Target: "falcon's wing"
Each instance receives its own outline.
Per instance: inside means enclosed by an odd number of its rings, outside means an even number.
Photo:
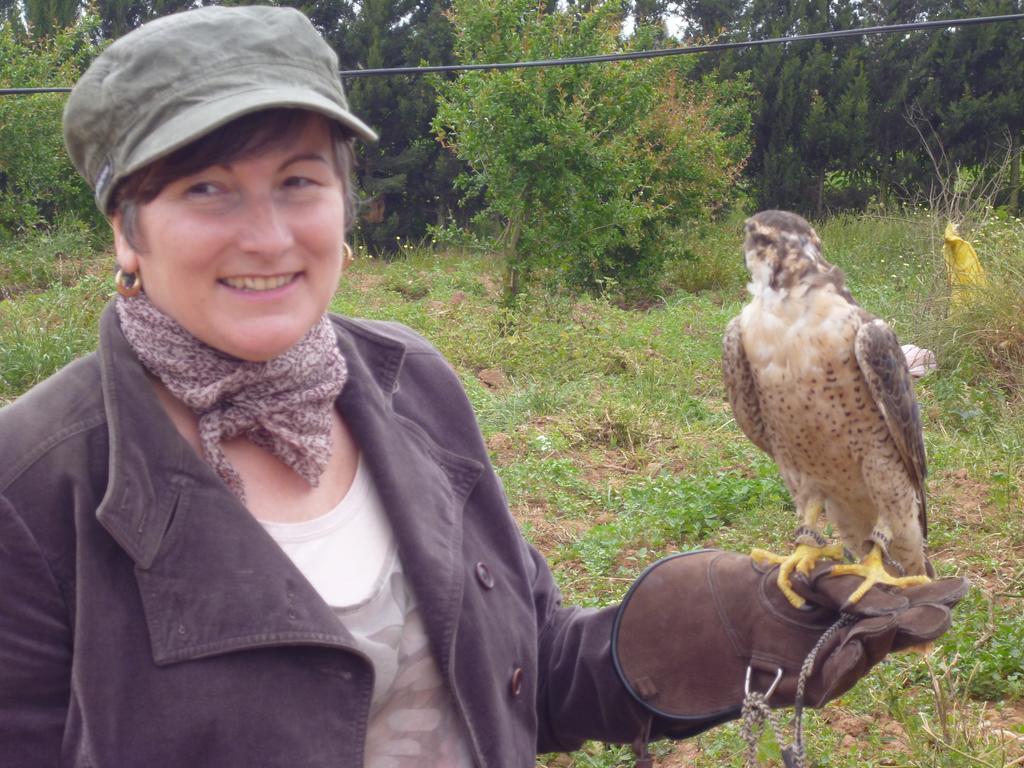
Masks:
[[[768,438],[765,424],[762,418],[759,397],[754,377],[748,360],[743,349],[741,338],[740,318],[736,317],[728,325],[725,333],[723,353],[723,375],[732,411],[737,423],[748,438],[757,446],[774,458]]]
[[[884,321],[875,318],[861,326],[855,340],[855,354],[860,368],[867,382],[870,394],[883,415],[890,434],[896,445],[906,470],[914,485],[920,500],[919,520],[923,534],[927,536],[927,524],[924,485],[926,463],[922,429],[919,412],[905,358],[896,336]]]

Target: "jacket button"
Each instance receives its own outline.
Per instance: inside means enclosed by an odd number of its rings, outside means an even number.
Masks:
[[[475,572],[478,580],[484,588],[489,590],[493,588],[495,584],[494,578],[490,571],[489,567],[484,562],[478,562],[475,567]]]
[[[520,667],[516,667],[513,671],[510,681],[510,691],[513,697],[517,697],[521,694],[523,682],[523,669]]]

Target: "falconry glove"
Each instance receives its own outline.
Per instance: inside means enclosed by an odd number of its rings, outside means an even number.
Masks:
[[[776,586],[777,567],[760,564],[745,555],[709,549],[671,556],[654,563],[637,579],[620,606],[613,629],[612,652],[617,671],[630,693],[657,719],[653,730],[680,739],[739,716],[746,691],[762,691],[772,708],[794,705],[802,665],[823,634],[836,624],[842,612],[848,615],[847,623],[834,628],[819,649],[805,681],[803,704],[817,708],[850,689],[856,681],[890,652],[924,644],[942,635],[951,625],[951,608],[965,595],[969,585],[964,578],[947,578],[898,591],[875,586],[856,604],[847,605],[847,599],[863,581],[856,575],[830,576],[831,566],[821,565],[808,576],[794,575],[793,588],[808,601],[802,609],[794,608]]]

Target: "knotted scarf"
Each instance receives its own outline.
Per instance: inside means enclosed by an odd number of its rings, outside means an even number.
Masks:
[[[283,354],[264,362],[249,362],[226,354],[200,341],[158,308],[143,293],[133,298],[117,297],[116,307],[121,329],[142,364],[198,416],[198,428],[204,458],[244,504],[245,496],[241,477],[223,454],[222,442],[241,436],[270,452],[312,485],[317,487],[331,454],[331,409],[346,380],[347,369],[330,322],[326,315],[303,337]]]

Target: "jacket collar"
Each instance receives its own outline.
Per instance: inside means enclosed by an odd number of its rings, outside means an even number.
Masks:
[[[351,646],[351,638],[323,601],[242,504],[183,439],[164,412],[143,369],[122,334],[113,307],[108,307],[101,320],[100,364],[110,440],[108,488],[96,516],[134,561],[156,663],[169,663],[249,646],[299,642]],[[483,469],[480,462],[440,448],[416,423],[394,411],[394,396],[407,352],[403,341],[355,321],[334,317],[338,340],[350,374],[337,404],[365,457],[394,529],[404,569],[424,607],[427,629],[439,658],[445,658],[461,597],[461,518],[463,505]]]
[[[121,331],[112,302],[101,315],[99,352],[102,390],[108,428],[109,449],[107,490],[97,512],[98,519],[140,567],[147,568],[153,563],[170,518],[183,489],[191,483],[186,451],[192,452],[163,410],[141,364]]]

